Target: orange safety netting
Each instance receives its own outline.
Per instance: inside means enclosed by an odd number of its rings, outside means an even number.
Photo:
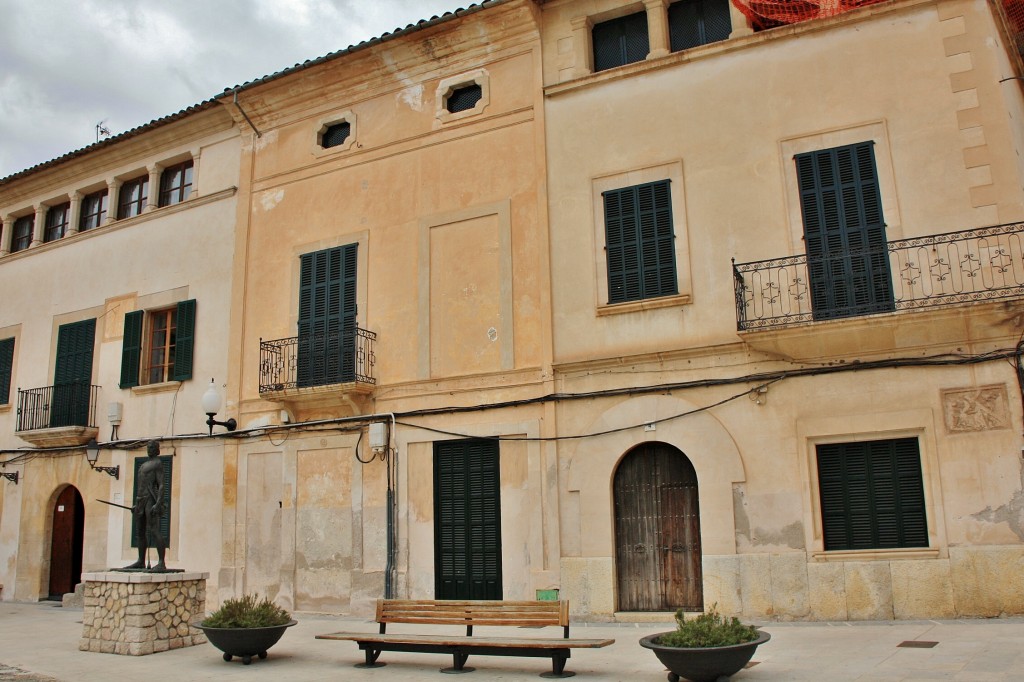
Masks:
[[[754,30],[762,30],[788,24],[793,24],[819,18],[832,16],[861,7],[880,3],[886,0],[732,0],[733,4],[749,19]]]
[[[1005,13],[1009,29],[1017,45],[1019,51],[1022,47],[1022,34],[1024,34],[1024,0],[1001,0]]]
[[[754,30],[761,30],[835,15],[858,8],[879,3],[887,0],[732,0],[733,4],[749,19]],[[1015,36],[1020,35],[1024,29],[1024,0],[999,0],[1003,6],[1012,32]]]

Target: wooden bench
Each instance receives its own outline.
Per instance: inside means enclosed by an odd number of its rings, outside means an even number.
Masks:
[[[551,657],[553,670],[542,677],[571,677],[574,673],[563,670],[572,648],[602,648],[614,643],[614,639],[578,639],[569,637],[569,613],[567,601],[505,601],[395,600],[379,599],[376,608],[376,621],[379,625],[379,633],[341,632],[317,635],[316,639],[356,641],[365,654],[365,662],[355,667],[368,668],[383,666],[377,660],[382,651],[402,651],[426,653],[444,653],[453,655],[453,668],[443,668],[441,672],[468,672],[474,670],[464,666],[470,654],[500,656]],[[532,628],[557,625],[563,628],[563,638],[514,636],[504,637],[473,637],[473,626],[503,626]],[[386,633],[386,627],[390,623],[450,625],[465,626],[465,635],[408,634]]]

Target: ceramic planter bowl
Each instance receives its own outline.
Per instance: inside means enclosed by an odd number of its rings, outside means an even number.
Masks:
[[[203,631],[210,643],[223,652],[224,661],[231,661],[233,657],[240,657],[244,665],[249,665],[253,657],[266,658],[268,649],[280,640],[286,629],[296,624],[295,619],[284,625],[256,628],[219,628],[205,627],[199,621],[192,625]]]
[[[656,643],[659,638],[670,633],[664,632],[645,637],[640,640],[641,646],[652,650],[663,664],[671,671],[668,676],[669,682],[678,682],[681,678],[693,682],[715,682],[729,677],[742,669],[751,659],[757,647],[770,639],[770,634],[758,630],[760,636],[755,640],[745,643],[721,647],[687,648],[664,646]]]

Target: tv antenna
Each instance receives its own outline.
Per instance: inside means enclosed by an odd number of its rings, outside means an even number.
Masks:
[[[106,119],[104,119],[96,124],[95,128],[96,132],[96,142],[99,142],[101,137],[107,138],[111,137],[112,133],[110,131],[105,125]]]

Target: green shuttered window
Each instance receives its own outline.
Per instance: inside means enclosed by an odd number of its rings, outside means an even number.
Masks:
[[[171,311],[153,311],[149,316],[166,315],[175,321],[176,329],[169,329],[157,334],[150,333],[148,340],[144,334],[147,311],[133,311],[125,314],[121,371],[119,387],[123,389],[137,386],[143,383],[158,383],[162,381],[183,381],[191,379],[193,370],[195,331],[196,299],[179,302]],[[148,356],[150,364],[168,364],[154,362],[153,353],[171,352],[172,360],[169,373],[150,376],[140,371]],[[166,334],[172,335],[167,339]]]
[[[729,0],[681,0],[670,5],[668,11],[671,50],[675,52],[710,43],[726,40],[732,30],[732,26],[729,5]]]
[[[163,492],[164,514],[160,521],[159,528],[166,547],[170,547],[171,490],[172,486],[173,456],[169,455],[158,456],[163,468]],[[134,461],[133,492],[133,502],[138,496],[138,472],[140,467],[149,457],[136,457]],[[132,512],[131,547],[138,548],[137,528],[138,516]],[[152,547],[152,539],[148,544]]]
[[[15,338],[7,338],[5,339],[0,339],[0,405],[9,404],[10,396],[10,389],[12,378]]]
[[[670,188],[669,180],[664,180],[603,192],[604,203],[609,303],[617,303],[678,294]]]
[[[305,254],[300,257],[300,283],[298,317],[297,381],[301,387],[316,386],[355,381],[356,297],[357,243]]]
[[[869,141],[851,145],[795,155],[810,281],[812,307],[815,319],[839,318],[892,310],[894,306],[885,227],[874,153],[874,143]]]
[[[436,443],[434,449],[435,599],[502,599],[502,564],[501,559],[499,442],[492,440],[462,440]]]
[[[596,24],[592,30],[592,39],[594,63],[594,71],[596,72],[644,60],[649,52],[649,42],[646,12],[642,11],[636,13]]]
[[[87,426],[90,422],[90,406],[92,373],[96,320],[90,319],[63,325],[58,328],[58,337],[55,361],[53,394],[50,406],[50,415],[49,424],[51,428],[71,426]]]
[[[817,445],[816,450],[825,551],[843,550],[928,547],[928,535],[918,439],[914,438]]]

